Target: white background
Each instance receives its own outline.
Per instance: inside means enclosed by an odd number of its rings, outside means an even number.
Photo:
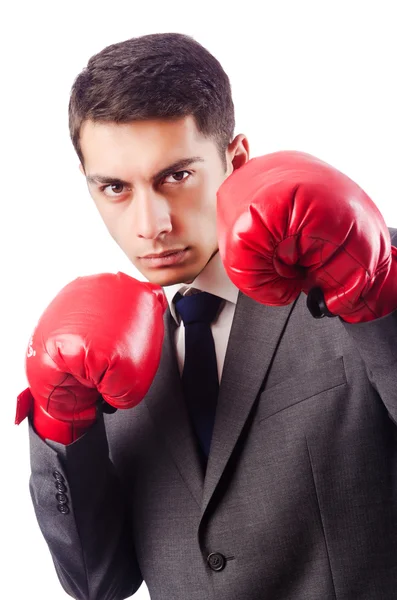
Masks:
[[[338,167],[361,185],[378,205],[388,225],[397,227],[396,189],[397,155],[397,99],[396,72],[397,50],[395,3],[379,1],[272,1],[212,2],[139,1],[19,2],[15,0],[1,9],[1,161],[0,239],[1,249],[1,398],[3,405],[0,436],[1,450],[0,516],[1,522],[1,595],[10,599],[60,600],[67,597],[58,582],[47,547],[36,523],[28,490],[29,466],[27,424],[13,426],[16,395],[25,387],[24,356],[28,338],[41,312],[62,286],[79,275],[107,271],[137,274],[106,231],[90,199],[68,136],[67,109],[70,86],[91,55],[106,45],[146,33],[176,31],[190,34],[216,55],[231,78],[237,117],[236,133],[244,132],[250,141],[253,156],[281,149],[295,149],[310,152]],[[135,597],[141,600],[149,597],[144,585]]]

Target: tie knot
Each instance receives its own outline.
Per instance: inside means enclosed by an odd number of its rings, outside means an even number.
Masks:
[[[206,292],[199,293],[187,296],[181,296],[181,294],[177,293],[175,299],[175,306],[185,325],[193,323],[206,323],[210,324],[215,318],[221,304],[222,298]]]

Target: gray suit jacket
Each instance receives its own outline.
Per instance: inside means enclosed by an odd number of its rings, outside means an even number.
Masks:
[[[48,447],[31,429],[31,494],[39,524],[50,549],[61,584],[74,599],[120,600],[134,593],[144,578],[153,600],[396,600],[397,592],[397,312],[367,324],[349,325],[337,318],[314,320],[306,307],[306,295],[287,307],[265,307],[240,294],[227,350],[209,463],[204,473],[182,397],[180,379],[172,341],[174,324],[168,312],[165,316],[166,334],[160,368],[145,400],[135,409],[104,416],[86,435],[72,445]]]

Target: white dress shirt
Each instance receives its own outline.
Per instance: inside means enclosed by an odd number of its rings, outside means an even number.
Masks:
[[[175,308],[173,300],[177,291],[182,295],[188,294],[191,289],[199,290],[203,292],[208,292],[224,299],[224,302],[216,318],[211,325],[211,330],[213,335],[216,355],[219,381],[221,380],[226,351],[238,296],[238,289],[227,276],[218,251],[203,270],[192,283],[188,284],[180,283],[163,288],[170,308],[170,311],[178,326],[175,332],[175,346],[180,374],[182,374],[184,362],[185,348],[185,332],[184,325],[177,314]]]

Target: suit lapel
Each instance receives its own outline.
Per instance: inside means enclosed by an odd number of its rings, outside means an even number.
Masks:
[[[265,378],[280,337],[295,303],[284,307],[273,307],[261,305],[239,292],[237,304],[229,339],[220,387],[218,403],[210,454],[206,470],[205,481],[200,457],[183,398],[181,382],[174,345],[175,323],[168,309],[164,316],[165,332],[162,354],[159,368],[145,400],[149,412],[185,483],[204,513],[226,466],[236,444]]]
[[[202,515],[204,513],[235,446],[264,380],[280,337],[295,303],[282,307],[264,306],[240,293],[238,299],[227,349],[220,388],[212,441],[205,479],[202,503]]]
[[[164,315],[165,332],[161,360],[158,370],[145,400],[151,416],[164,440],[166,445],[172,456],[182,477],[195,499],[198,505],[201,506],[204,480],[203,470],[194,435],[192,431],[183,397],[180,377],[174,345],[174,334],[176,325],[168,309]]]

